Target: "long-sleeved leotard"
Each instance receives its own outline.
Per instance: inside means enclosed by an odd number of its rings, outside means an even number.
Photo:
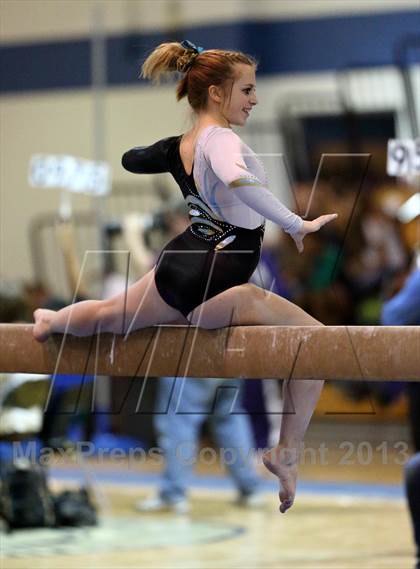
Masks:
[[[170,172],[178,184],[189,207],[190,225],[186,231],[165,246],[157,261],[155,272],[155,280],[158,291],[166,302],[186,316],[202,302],[234,286],[248,282],[258,263],[266,218],[278,224],[286,231],[293,233],[299,231],[303,222],[300,218],[285,207],[266,187],[266,178],[263,166],[251,149],[230,129],[211,125],[203,130],[197,139],[192,173],[188,176],[183,166],[179,150],[181,136],[165,138],[148,147],[137,147],[125,153],[122,159],[123,168],[135,173],[155,173]]]

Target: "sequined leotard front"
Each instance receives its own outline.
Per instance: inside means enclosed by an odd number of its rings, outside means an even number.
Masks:
[[[264,186],[258,164],[251,161],[256,158],[253,153],[247,154],[239,160],[222,151],[227,137],[226,149],[234,136],[234,144],[241,140],[229,129],[211,125],[202,132],[197,140],[192,174],[188,175],[183,166],[179,148],[182,135],[163,139],[150,146],[133,148],[123,155],[122,162],[125,169],[135,173],[171,173],[181,190],[189,209],[190,224],[185,232],[171,240],[163,249],[156,263],[155,280],[157,290],[167,304],[178,310],[186,317],[195,308],[205,301],[234,286],[247,283],[259,261],[264,229],[265,217],[234,195],[232,188],[256,185]],[[301,219],[284,208],[288,224],[297,224]]]

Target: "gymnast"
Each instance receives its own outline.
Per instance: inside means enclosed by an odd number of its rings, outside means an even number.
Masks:
[[[232,129],[232,125],[244,126],[256,101],[256,78],[257,60],[240,52],[215,49],[205,50],[186,40],[160,44],[143,62],[141,76],[158,84],[161,77],[175,72],[181,75],[176,88],[177,101],[187,97],[194,119],[192,128],[182,135],[165,138],[147,147],[134,147],[122,156],[122,166],[130,172],[151,174],[170,172],[179,186],[189,208],[190,225],[183,233],[173,239],[165,246],[152,270],[122,293],[110,299],[81,301],[57,311],[38,309],[34,312],[34,337],[41,342],[46,341],[51,333],[68,333],[77,336],[89,336],[99,331],[126,334],[141,328],[164,324],[191,325],[209,329],[242,325],[302,325],[319,326],[323,325],[292,302],[247,282],[258,264],[266,219],[273,221],[292,237],[299,252],[303,252],[303,240],[306,234],[318,231],[322,226],[336,218],[336,214],[323,215],[312,221],[304,220],[284,206],[267,188],[267,181],[263,166],[257,156]],[[278,445],[263,454],[263,463],[280,481],[280,512],[284,513],[293,505],[296,488],[299,452],[306,430],[322,389],[323,381],[302,380],[286,382],[281,432]]]

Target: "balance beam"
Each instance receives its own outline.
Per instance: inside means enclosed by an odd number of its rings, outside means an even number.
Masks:
[[[158,326],[137,331],[126,337],[108,333],[84,338],[71,336],[53,335],[42,345],[32,338],[32,325],[20,324],[0,324],[0,372],[14,373],[107,375],[130,377],[158,377],[162,376],[195,377],[257,378],[351,380],[420,380],[420,327],[412,326],[397,327],[367,326],[245,326],[208,330],[184,326]]]

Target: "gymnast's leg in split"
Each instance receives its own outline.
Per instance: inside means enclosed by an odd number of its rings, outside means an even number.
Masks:
[[[210,329],[228,326],[249,325],[322,326],[323,324],[312,317],[301,308],[280,296],[251,284],[244,284],[230,289],[212,298],[195,309],[188,317],[190,322],[200,327]],[[321,380],[286,381],[284,387],[284,404],[279,444],[263,455],[263,461],[268,470],[278,477],[280,485],[280,510],[283,514],[293,505],[296,487],[299,453],[306,431],[325,382]]]
[[[168,305],[162,298],[157,290],[154,277],[155,269],[152,269],[140,279],[128,287],[126,291],[106,300],[86,300],[69,305],[58,311],[43,309],[37,309],[34,313],[35,324],[33,334],[38,341],[46,341],[52,333],[66,333],[82,337],[92,335],[98,331],[119,334],[126,334],[138,329],[161,324],[188,324],[187,319],[176,309]]]

